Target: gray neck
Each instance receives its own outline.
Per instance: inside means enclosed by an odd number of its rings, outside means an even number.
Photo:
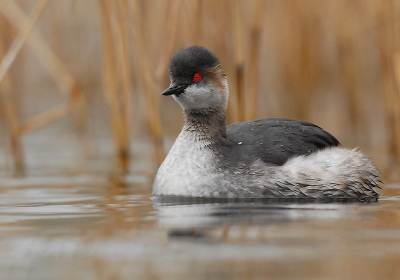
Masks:
[[[183,130],[185,131],[197,133],[206,139],[211,139],[226,138],[225,109],[221,107],[214,107],[216,108],[196,109],[184,110],[185,118],[186,121]]]

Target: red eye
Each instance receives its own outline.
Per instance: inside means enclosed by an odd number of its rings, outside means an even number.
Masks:
[[[201,77],[200,73],[196,73],[193,78],[194,83],[195,82],[199,82],[200,81],[202,77]]]

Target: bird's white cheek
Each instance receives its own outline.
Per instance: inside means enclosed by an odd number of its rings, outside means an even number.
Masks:
[[[227,101],[227,94],[222,93],[218,87],[214,85],[209,85],[201,87],[197,87],[196,85],[192,85],[186,89],[185,93],[182,94],[178,97],[173,94],[173,98],[180,104],[182,108],[187,110],[190,109],[197,109],[208,108],[216,106],[225,105]]]

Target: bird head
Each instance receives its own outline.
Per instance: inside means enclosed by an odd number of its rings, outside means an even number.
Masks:
[[[227,81],[219,60],[215,55],[205,48],[198,46],[187,47],[176,52],[171,58],[169,66],[169,73],[171,81],[170,87],[163,91],[161,95],[172,95],[175,100],[180,104],[182,108],[186,110],[197,109],[205,109],[217,107],[226,108],[229,91]]]

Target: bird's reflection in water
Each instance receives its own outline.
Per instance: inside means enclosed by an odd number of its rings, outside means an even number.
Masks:
[[[244,228],[253,225],[263,226],[305,220],[335,219],[339,218],[360,216],[369,214],[365,211],[354,211],[355,208],[361,204],[369,204],[374,202],[358,202],[349,200],[330,203],[307,200],[245,199],[205,199],[170,197],[161,197],[153,199],[153,206],[158,212],[158,222],[160,226],[168,229],[168,237],[176,239],[185,239],[202,240],[210,238],[209,231],[217,229],[232,226],[237,226]]]

